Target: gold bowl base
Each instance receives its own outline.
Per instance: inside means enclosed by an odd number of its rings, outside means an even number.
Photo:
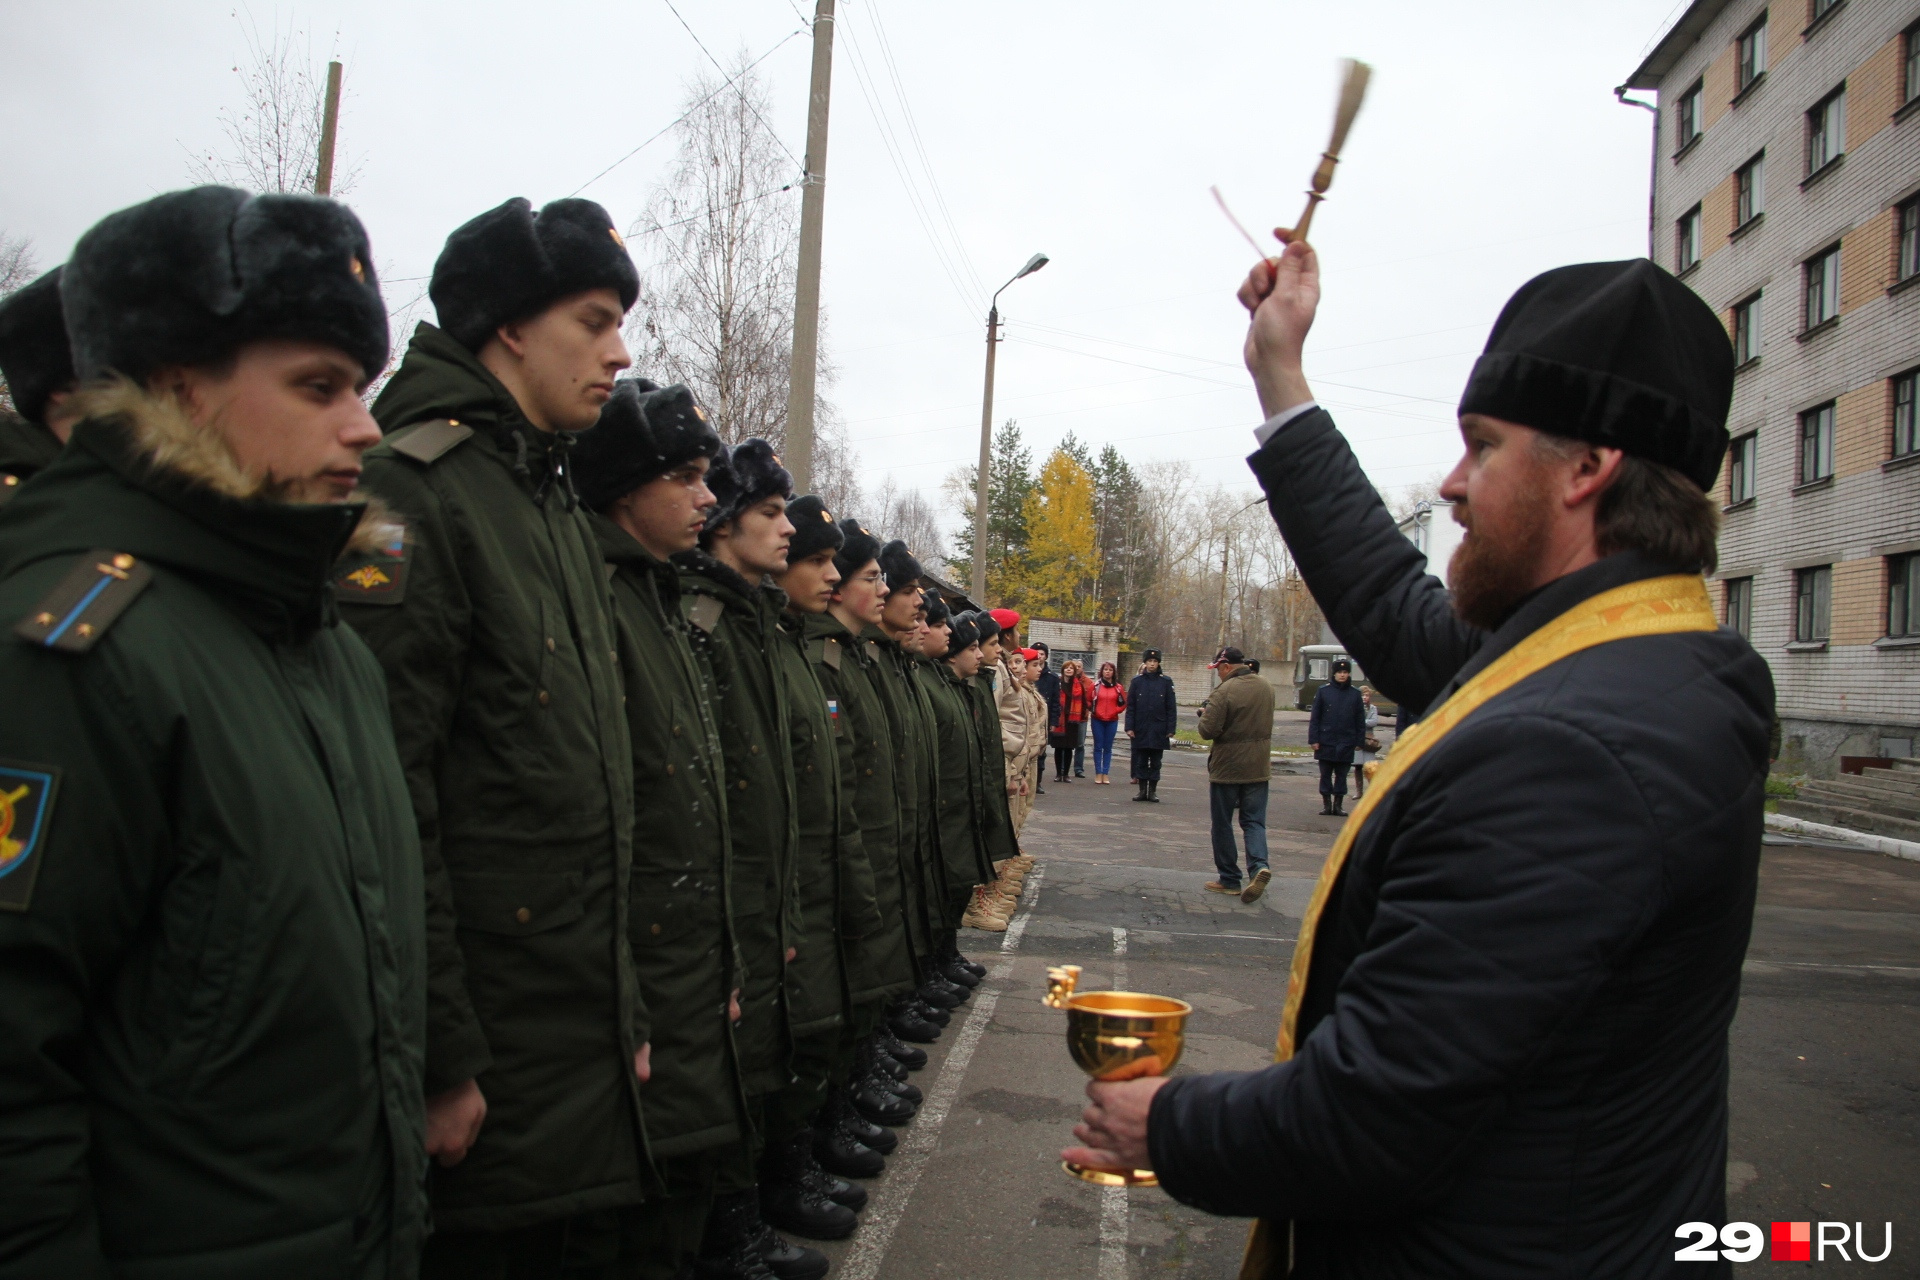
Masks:
[[[1151,1170],[1119,1170],[1081,1165],[1070,1161],[1062,1161],[1062,1168],[1071,1175],[1084,1181],[1104,1186],[1158,1186],[1157,1175]]]

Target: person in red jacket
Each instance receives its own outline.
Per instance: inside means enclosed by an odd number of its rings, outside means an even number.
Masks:
[[[1103,662],[1094,689],[1091,721],[1096,785],[1109,785],[1113,745],[1120,718],[1126,707],[1126,692],[1117,679],[1117,668],[1113,662]]]
[[[1075,751],[1083,746],[1085,730],[1093,697],[1093,682],[1085,677],[1083,668],[1077,660],[1068,659],[1062,666],[1056,691],[1051,699],[1049,711],[1049,744],[1054,748],[1057,782],[1071,781],[1068,775]]]

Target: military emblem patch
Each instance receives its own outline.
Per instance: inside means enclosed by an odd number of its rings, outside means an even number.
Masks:
[[[39,857],[50,824],[60,771],[47,766],[0,760],[0,910],[24,911],[28,908],[37,875]]]
[[[412,546],[400,532],[373,554],[345,563],[334,579],[335,596],[343,604],[397,604],[403,603]]]

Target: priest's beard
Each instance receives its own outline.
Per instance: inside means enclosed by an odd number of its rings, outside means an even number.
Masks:
[[[1539,562],[1552,522],[1553,494],[1546,484],[1521,484],[1513,504],[1505,511],[1472,510],[1463,502],[1454,508],[1455,517],[1469,530],[1449,561],[1449,578],[1455,613],[1470,624],[1490,631],[1503,623],[1520,601],[1535,589]]]

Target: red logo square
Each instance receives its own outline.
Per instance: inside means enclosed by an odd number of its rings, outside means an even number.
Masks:
[[[1811,1222],[1771,1222],[1771,1260],[1811,1261]]]

